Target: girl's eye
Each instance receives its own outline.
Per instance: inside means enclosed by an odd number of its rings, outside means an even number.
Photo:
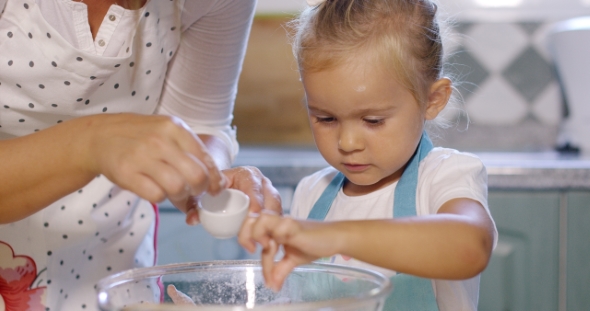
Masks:
[[[321,123],[330,123],[335,121],[335,118],[333,117],[322,117],[316,116],[316,122]]]
[[[379,125],[384,123],[384,120],[382,119],[364,119],[364,122],[368,123],[370,125]]]

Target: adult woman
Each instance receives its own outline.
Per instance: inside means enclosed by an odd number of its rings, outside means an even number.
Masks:
[[[195,196],[205,191],[215,193],[226,186],[243,189],[253,198],[251,209],[269,208],[279,210],[280,204],[275,191],[265,178],[254,168],[227,169],[237,152],[234,130],[230,126],[237,82],[255,2],[242,0],[150,1],[85,0],[80,2],[68,1],[0,0],[3,9],[0,21],[0,140],[0,224],[0,258],[0,270],[16,272],[10,276],[0,274],[0,281],[9,285],[9,290],[0,291],[0,300],[7,309],[73,310],[94,308],[94,283],[103,276],[130,267],[152,265],[155,261],[154,235],[158,211],[149,203],[168,198],[181,210],[187,213],[187,223],[196,223]]]

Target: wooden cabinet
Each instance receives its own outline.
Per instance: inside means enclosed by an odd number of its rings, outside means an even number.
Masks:
[[[486,269],[482,274],[481,281],[479,311],[517,311],[534,310],[583,311],[590,310],[590,192],[570,192],[548,191],[514,192],[490,191],[489,206],[499,232],[498,244]]]

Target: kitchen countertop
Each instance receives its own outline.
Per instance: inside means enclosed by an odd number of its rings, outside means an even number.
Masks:
[[[481,158],[488,171],[488,180],[489,190],[590,190],[590,157],[574,156],[563,156],[556,152],[549,151],[545,152],[517,153],[497,152],[473,153]],[[256,166],[277,186],[295,186],[300,179],[328,165],[318,152],[313,149],[282,147],[258,147],[242,146],[235,162],[235,166],[248,165]]]

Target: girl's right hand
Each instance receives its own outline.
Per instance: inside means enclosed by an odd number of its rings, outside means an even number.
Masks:
[[[253,250],[250,244],[251,239],[262,246],[261,258],[262,270],[266,286],[276,291],[280,289],[285,280],[295,267],[309,263],[320,258],[335,255],[338,251],[338,243],[337,232],[333,230],[330,223],[313,221],[298,220],[288,217],[284,217],[268,211],[263,210],[259,215],[251,215],[249,221],[253,222],[250,228],[251,232],[246,236],[242,230],[239,237],[240,242],[249,252]],[[276,257],[279,252],[279,246],[283,246],[283,257],[276,261]]]
[[[197,196],[206,191],[213,194],[218,193],[224,186],[225,180],[203,143],[188,127],[183,121],[176,117],[160,116],[150,116],[125,113],[121,114],[99,115],[77,119],[89,130],[82,129],[81,153],[85,155],[83,165],[96,175],[102,174],[119,186],[134,193],[151,202],[159,202],[167,198],[174,200],[181,200],[191,196]]]

